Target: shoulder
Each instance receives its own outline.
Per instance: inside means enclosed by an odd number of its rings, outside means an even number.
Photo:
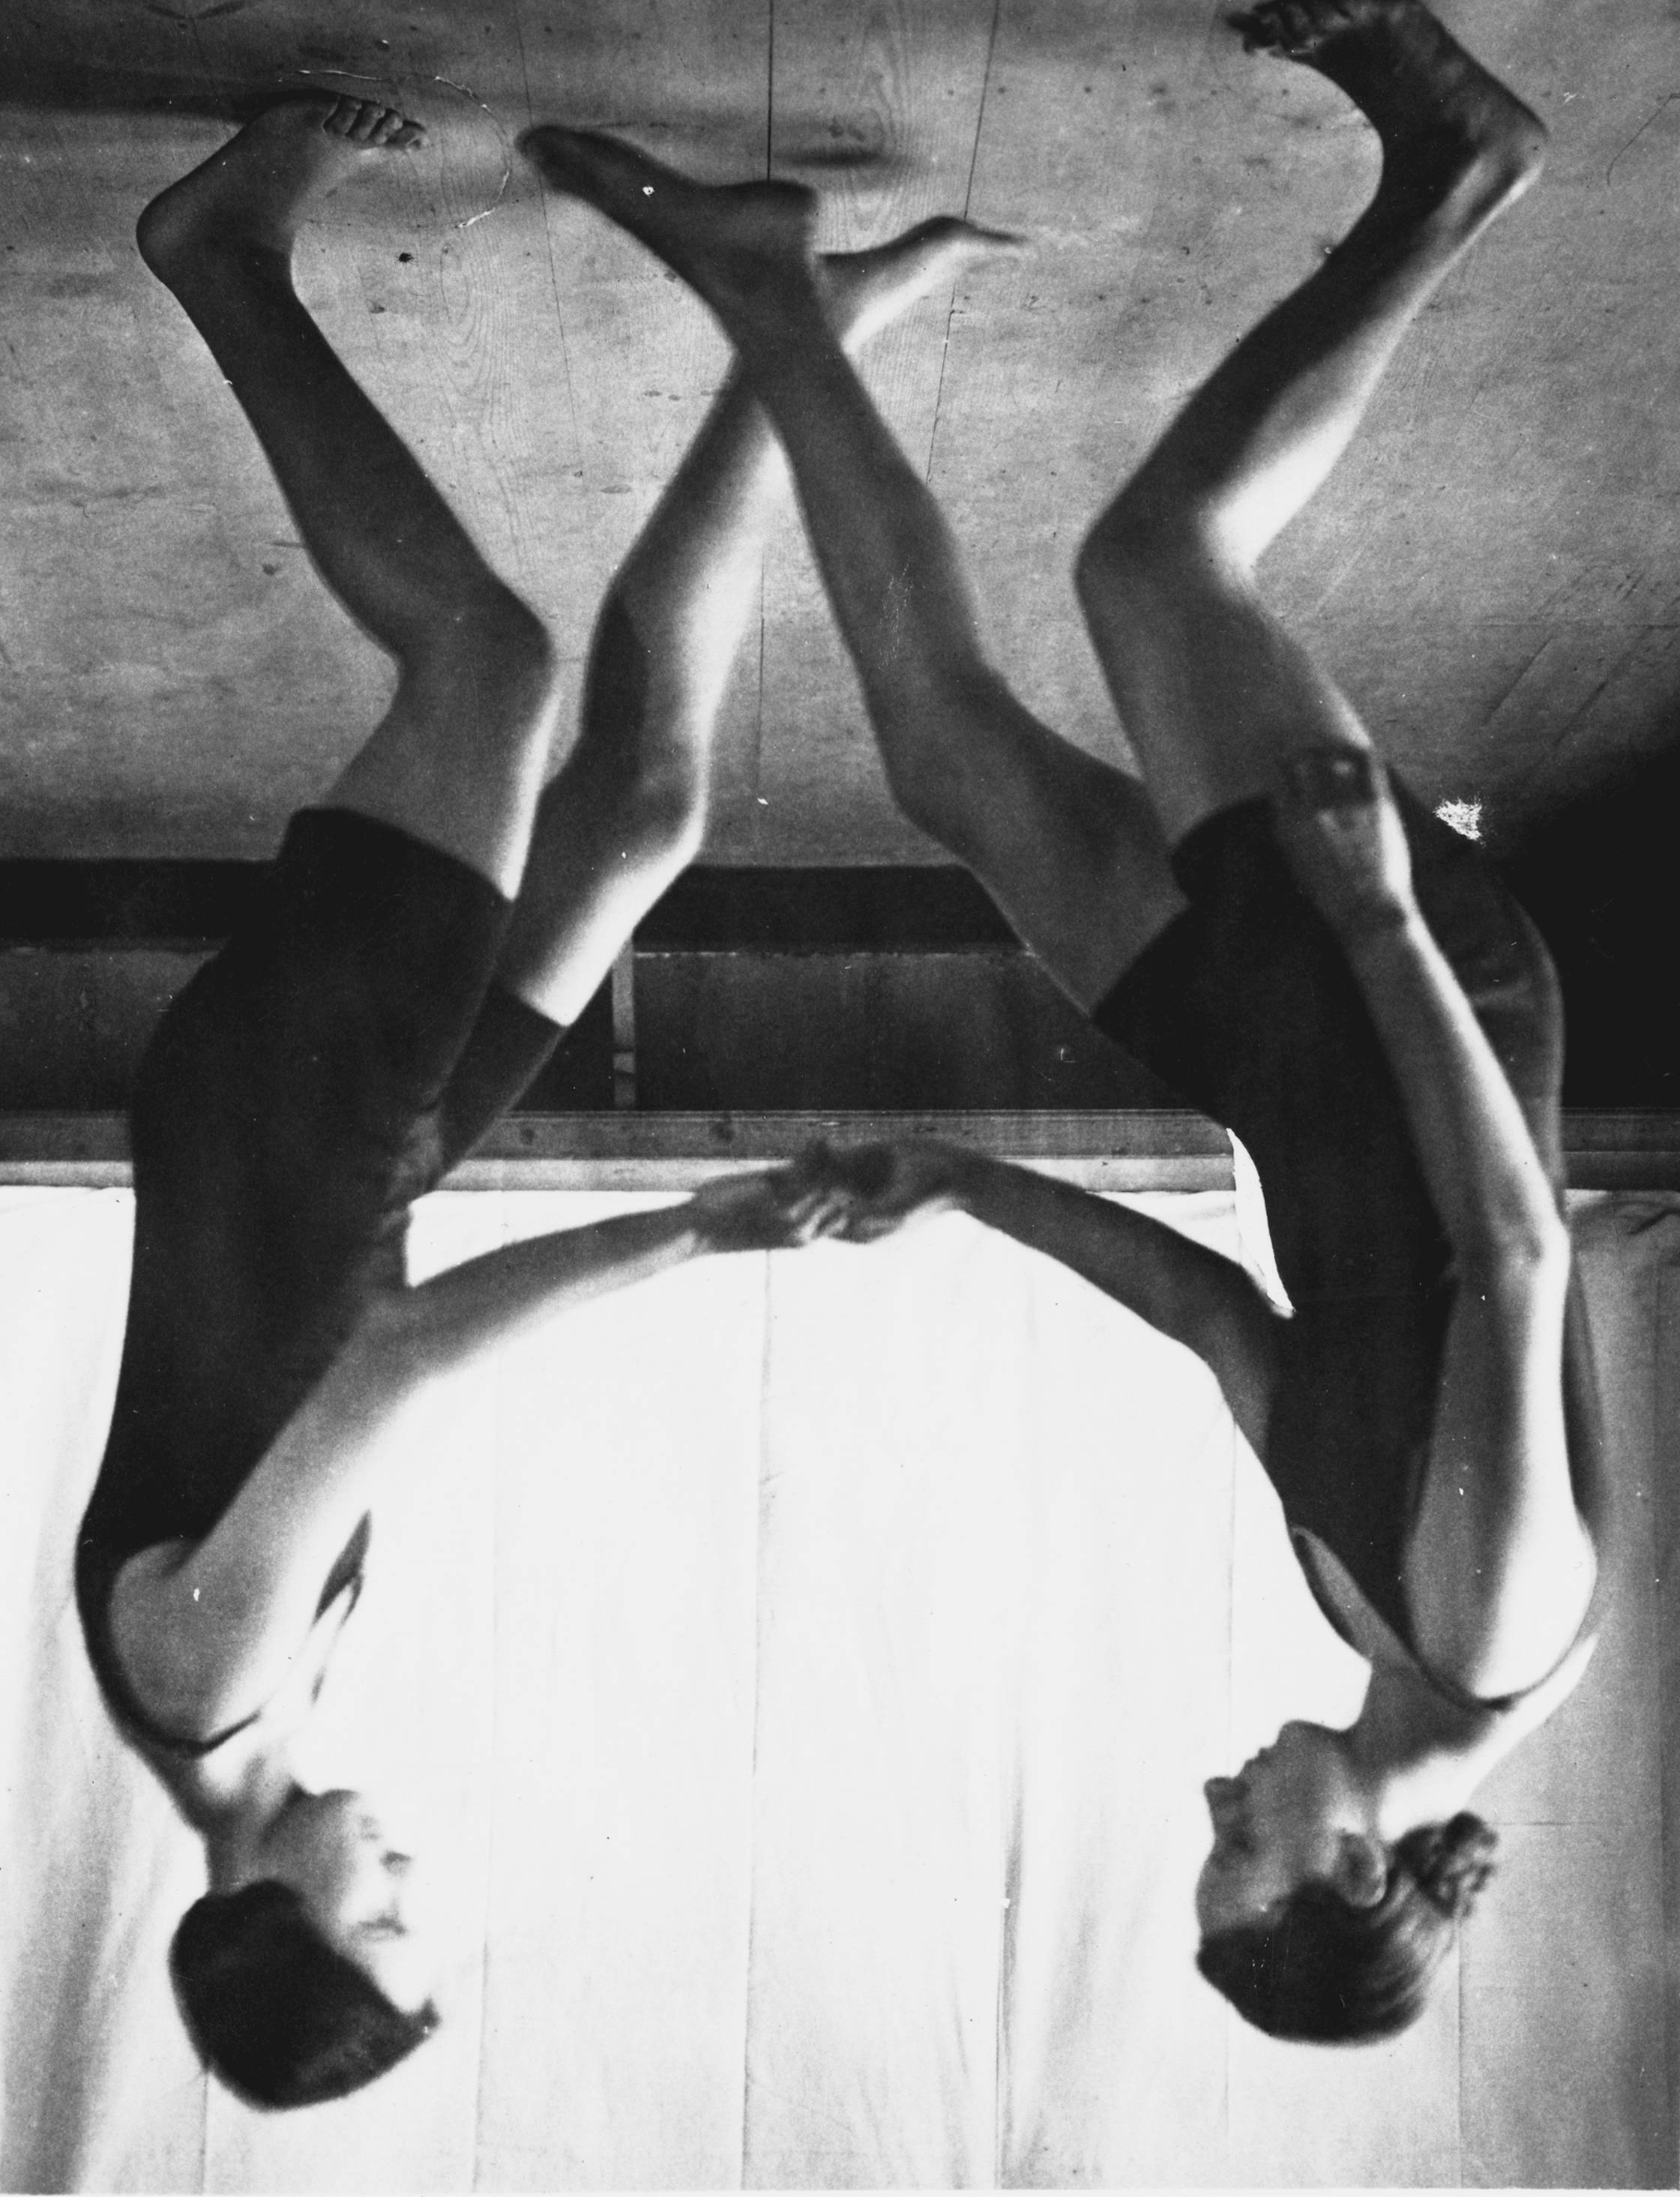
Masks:
[[[223,1631],[182,1572],[194,1544],[173,1539],[139,1551],[122,1565],[112,1582],[107,1614],[108,1638],[122,1678],[139,1709],[161,1730],[190,1741],[208,1737],[234,1719],[227,1712]]]
[[[1462,1684],[1402,1636],[1373,1603],[1335,1551],[1312,1530],[1297,1526],[1290,1527],[1293,1545],[1320,1610],[1341,1638],[1377,1671],[1414,1682],[1473,1724],[1478,1735],[1498,1725],[1511,1743],[1546,1720],[1579,1684],[1597,1641],[1596,1626],[1584,1624],[1559,1659],[1555,1656],[1538,1681],[1518,1690],[1498,1695]]]

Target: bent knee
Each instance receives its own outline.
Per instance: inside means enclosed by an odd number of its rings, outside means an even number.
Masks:
[[[1509,1220],[1503,1226],[1481,1229],[1454,1243],[1458,1285],[1498,1314],[1528,1320],[1550,1313],[1561,1319],[1573,1272],[1573,1243],[1566,1221],[1538,1206],[1534,1211]]]
[[[613,827],[622,860],[634,867],[675,873],[696,857],[704,841],[708,818],[708,789],[704,774],[685,756],[645,760],[636,763],[614,801]]]
[[[469,684],[482,702],[513,706],[520,714],[546,707],[554,699],[558,681],[559,653],[545,622],[514,593],[496,583],[426,620],[404,667],[411,677]]]
[[[1244,579],[1214,524],[1195,509],[1163,509],[1156,499],[1126,493],[1092,526],[1077,553],[1075,567],[1075,590],[1088,617],[1110,609],[1118,602],[1135,607],[1169,594],[1180,600],[1185,591],[1215,589],[1222,594]]]

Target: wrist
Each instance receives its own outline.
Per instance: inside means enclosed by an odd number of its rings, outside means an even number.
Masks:
[[[1350,959],[1381,959],[1396,954],[1411,954],[1430,936],[1421,911],[1413,899],[1370,904],[1347,919],[1340,928],[1341,943]]]
[[[720,1249],[712,1217],[693,1198],[659,1209],[646,1216],[652,1224],[647,1245],[652,1253],[675,1264],[711,1254]]]
[[[987,1197],[988,1187],[999,1171],[997,1162],[979,1153],[955,1148],[952,1153],[947,1184],[947,1194],[950,1209],[976,1218]]]

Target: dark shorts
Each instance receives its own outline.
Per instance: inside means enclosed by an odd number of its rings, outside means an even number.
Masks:
[[[518,1094],[557,1041],[557,1027],[492,983],[511,909],[489,882],[451,857],[347,810],[316,809],[297,815],[249,918],[167,1010],[142,1065],[131,1113],[136,1195],[136,1260],[113,1429],[95,1510],[127,1547],[206,1533],[353,1330],[372,1293],[402,1284],[408,1212]]]
[[[1330,928],[1294,884],[1272,832],[1270,803],[1256,799],[1215,814],[1190,833],[1174,855],[1173,872],[1190,903],[1092,1012],[1098,1027],[1246,1145],[1259,1170],[1278,1271],[1297,1310],[1279,1332],[1279,1377],[1263,1460],[1291,1524],[1308,1527],[1334,1547],[1384,1614],[1407,1636],[1401,1569],[1428,1455],[1443,1346],[1455,1288],[1451,1251],[1422,1178],[1393,1076],[1353,977]],[[1561,1194],[1562,1014],[1557,981],[1538,932],[1480,849],[1433,816],[1397,782],[1420,905],[1520,1100],[1544,1165]],[[1577,1503],[1595,1530],[1604,1512],[1602,1437],[1585,1314],[1577,1283],[1572,1296],[1563,1365],[1565,1406]]]
[[[348,811],[322,808],[296,815],[251,917],[169,1009],[142,1069],[132,1114],[137,1169],[145,1177],[157,1162],[177,1169],[182,1157],[258,1197],[279,1232],[304,1224],[330,1236],[343,1224],[362,1233],[432,1187],[525,1087],[558,1039],[557,1027],[491,982],[512,911],[490,884],[463,864],[395,829]]]
[[[1422,1179],[1393,1081],[1355,981],[1332,932],[1295,885],[1272,832],[1270,803],[1256,799],[1220,812],[1190,832],[1173,855],[1174,874],[1190,903],[1092,1012],[1097,1025],[1206,1113],[1235,1131],[1253,1154],[1263,1183],[1278,1267],[1292,1299],[1411,1287],[1443,1264],[1446,1246]],[[1550,962],[1538,933],[1480,849],[1429,813],[1397,781],[1419,902],[1522,1105],[1545,1166],[1561,1188],[1561,1003]]]

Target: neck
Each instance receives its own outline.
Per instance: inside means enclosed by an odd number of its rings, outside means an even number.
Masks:
[[[275,1822],[303,1788],[293,1773],[287,1754],[282,1751],[255,1759],[237,1796],[204,1831],[211,1893],[229,1893],[264,1875],[264,1845]]]
[[[1345,1746],[1353,1773],[1370,1806],[1372,1829],[1388,1844],[1423,1824],[1445,1821],[1464,1807],[1486,1771],[1486,1719],[1444,1698],[1419,1675],[1405,1668],[1376,1668],[1358,1717],[1345,1735]]]

